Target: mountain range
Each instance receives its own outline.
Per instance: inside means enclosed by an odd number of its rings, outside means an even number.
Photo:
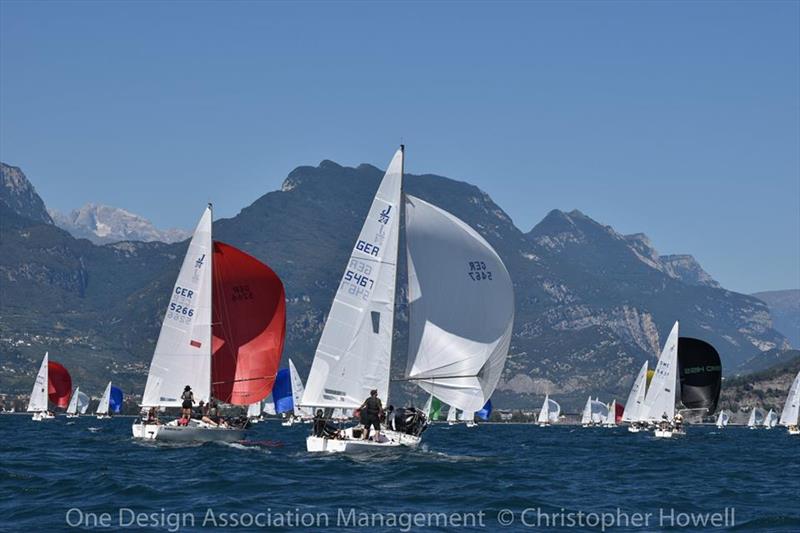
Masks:
[[[161,242],[170,243],[177,242],[187,239],[190,235],[189,231],[178,229],[170,229],[162,230],[155,227],[149,220],[123,209],[109,206],[89,203],[78,209],[73,210],[67,215],[53,209],[48,209],[48,213],[57,226],[67,231],[77,238],[86,238],[96,244],[105,244],[123,241]]]
[[[510,217],[477,187],[437,175],[406,175],[404,190],[446,209],[480,232],[499,252],[514,280],[516,305],[514,335],[506,369],[495,396],[497,406],[519,407],[537,404],[545,392],[561,399],[566,409],[577,409],[589,394],[623,399],[643,359],[655,360],[674,321],[681,320],[681,335],[706,339],[719,349],[727,373],[767,350],[787,350],[787,339],[773,328],[767,304],[757,298],[725,290],[689,255],[660,255],[644,234],[622,235],[581,212],[553,210],[527,233],[516,227]],[[39,196],[18,168],[4,166],[4,187],[0,201],[3,252],[0,256],[0,351],[0,390],[26,392],[45,349],[70,368],[77,384],[98,388],[112,378],[127,390],[141,393],[163,313],[187,243],[139,242],[129,241],[100,245],[74,237],[54,224]],[[270,265],[284,281],[288,300],[286,357],[291,357],[305,377],[343,268],[383,172],[373,166],[344,167],[326,159],[317,166],[301,166],[289,173],[280,190],[266,193],[234,217],[215,221],[214,238],[238,247]],[[405,368],[407,333],[405,254],[400,254],[393,376],[401,377]],[[422,400],[422,393],[409,383],[395,382],[391,393],[397,398]],[[14,169],[13,189],[6,184],[6,168]]]

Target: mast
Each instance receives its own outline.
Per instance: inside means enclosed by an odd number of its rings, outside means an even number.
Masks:
[[[213,218],[213,205],[209,201],[207,205],[210,212],[211,221],[209,225],[210,244],[209,257],[209,275],[211,279],[210,287],[211,293],[210,301],[212,306],[211,320],[209,320],[208,328],[209,332],[208,338],[213,341],[213,313],[214,291],[215,280],[214,275],[214,263]],[[209,370],[208,378],[209,404],[213,397],[213,368],[211,359],[213,354],[212,344],[207,349]]]

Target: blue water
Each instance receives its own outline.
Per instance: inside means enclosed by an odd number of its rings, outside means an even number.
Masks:
[[[370,530],[460,531],[451,512],[476,525],[472,530],[499,531],[538,531],[583,530],[613,517],[613,531],[680,529],[681,521],[735,509],[726,526],[709,531],[800,531],[800,438],[789,437],[784,429],[751,431],[741,428],[689,427],[688,436],[660,441],[647,434],[630,434],[623,428],[613,430],[566,427],[539,428],[531,425],[483,425],[476,429],[436,425],[425,434],[423,449],[363,457],[313,456],[305,452],[304,439],[309,426],[281,427],[276,421],[257,425],[243,444],[208,444],[179,447],[138,443],[130,439],[130,417],[104,421],[88,418],[35,423],[25,416],[1,416],[0,421],[0,530],[5,531],[73,531],[83,529],[114,531],[130,524],[134,515],[144,521],[141,530],[208,531],[221,526],[223,513],[247,514],[261,526],[285,524],[270,530],[354,530],[361,513],[382,513],[390,528],[372,520]],[[228,518],[228,531],[263,531],[269,528],[253,525],[231,528],[234,519]],[[513,524],[500,528],[498,512],[509,509]],[[446,513],[448,522],[437,523],[423,513]],[[317,527],[294,528],[292,520]],[[68,523],[99,526],[70,528]],[[694,525],[681,530],[703,530]],[[554,513],[551,523],[543,515]],[[579,518],[578,511],[592,515]]]

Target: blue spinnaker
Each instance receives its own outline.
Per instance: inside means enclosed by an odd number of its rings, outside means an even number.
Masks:
[[[480,419],[485,420],[489,420],[492,410],[492,406],[491,399],[489,399],[481,410],[477,411],[476,414]]]
[[[109,401],[109,410],[116,414],[120,413],[123,403],[123,393],[121,389],[112,385],[110,392]]]
[[[272,391],[276,414],[292,411],[294,407],[293,403],[290,372],[287,367],[278,371]]]

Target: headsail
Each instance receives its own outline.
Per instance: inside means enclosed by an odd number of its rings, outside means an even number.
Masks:
[[[87,395],[80,391],[79,387],[75,389],[66,412],[70,414],[78,414],[76,413],[84,414],[88,408],[90,400]]]
[[[616,400],[613,400],[608,409],[608,413],[604,422],[607,425],[617,425],[616,417],[617,405]]]
[[[757,427],[763,424],[765,416],[764,410],[758,407],[754,407],[751,412],[748,422],[747,427]]]
[[[784,426],[793,426],[799,424],[800,414],[800,373],[799,371],[790,388],[780,419],[780,424]]]
[[[394,156],[378,189],[342,277],[320,339],[309,375],[302,403],[306,406],[356,408],[368,397],[371,389],[377,389],[379,396],[385,401],[388,395],[394,312],[402,176],[403,170],[403,150],[401,147]]]
[[[633,422],[640,421],[641,415],[646,393],[646,381],[649,361],[645,360],[634,382],[626,402],[622,417],[622,421],[627,422]]]
[[[211,237],[212,213],[210,205],[202,215],[191,240],[169,302],[153,356],[141,405],[148,407],[179,407],[182,403],[180,398],[185,385],[192,387],[195,400],[208,403],[210,398],[211,368],[211,272],[212,254]]]
[[[96,412],[96,414],[101,415],[108,414],[109,411],[112,382],[109,382],[106,387],[98,405]]]
[[[547,394],[537,419],[538,423],[554,423],[558,421],[560,414],[560,405],[555,401],[549,398]]]
[[[212,386],[214,397],[227,403],[238,405],[247,405],[265,399],[271,392],[279,365],[285,338],[285,292],[281,280],[268,266],[236,248],[221,242],[213,242],[213,331]]]
[[[514,297],[511,279],[500,257],[487,241],[468,225],[448,212],[417,198],[406,195],[406,236],[409,284],[409,358],[408,377],[427,391],[449,404],[469,412],[478,411],[492,395],[501,376],[509,348],[514,318]]]
[[[679,323],[676,321],[668,337],[656,367],[654,375],[645,399],[645,406],[642,412],[641,420],[660,421],[665,416],[671,421],[675,415],[675,400],[677,381],[677,359]]]
[[[272,396],[276,413],[280,414],[293,411],[293,400],[291,382],[290,371],[287,367],[278,371],[272,391]]]
[[[35,380],[31,393],[27,410],[29,412],[38,412],[47,411],[48,407],[48,363],[49,355],[46,351]]]
[[[109,399],[109,408],[111,412],[116,414],[120,413],[123,405],[123,393],[121,389],[113,385],[110,390]]]
[[[476,416],[485,421],[487,421],[490,419],[493,408],[492,406],[491,399],[487,401],[487,402],[482,409],[476,412]]]
[[[602,402],[597,399],[591,401],[591,408],[592,412],[591,417],[591,422],[596,424],[600,424],[604,422],[608,417],[608,406]]]
[[[722,411],[721,410],[717,419],[716,426],[719,428],[723,428],[727,426],[730,418],[728,414],[723,410]]]
[[[314,416],[312,410],[301,405],[304,391],[304,386],[301,378],[292,360],[289,358],[289,368],[291,380],[292,398],[293,399],[294,415],[305,418],[311,418]]]
[[[719,354],[712,345],[699,339],[680,337],[678,343],[678,364],[681,388],[681,400],[686,409],[704,409],[706,415],[711,415],[716,411],[721,389],[721,362]]]
[[[765,428],[773,428],[777,425],[778,421],[778,415],[771,408],[765,417],[763,424]]]
[[[57,362],[53,361],[48,361],[48,398],[50,402],[63,409],[68,406],[69,401],[72,390],[72,382],[70,374],[64,366]]]

